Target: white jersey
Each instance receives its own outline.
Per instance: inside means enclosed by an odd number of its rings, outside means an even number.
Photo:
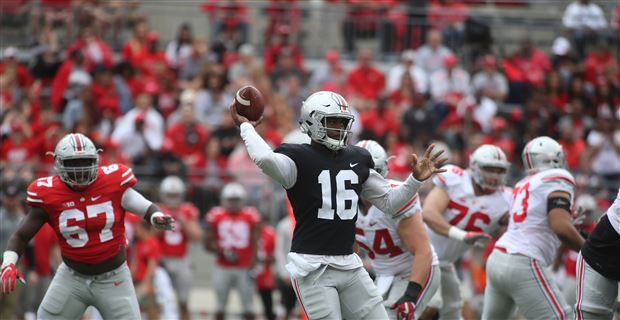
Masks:
[[[570,194],[571,207],[574,200],[574,194],[575,182],[573,176],[565,169],[549,169],[527,176],[518,183],[513,191],[513,200],[511,205],[508,229],[495,245],[504,248],[509,253],[519,253],[538,260],[545,266],[550,265],[554,259],[561,242],[549,225],[547,205],[548,195],[556,191],[561,191]]]
[[[403,219],[421,213],[420,201],[417,193],[409,204],[401,209],[401,213],[394,216],[384,213],[375,206],[371,207],[366,215],[359,215],[356,224],[356,243],[367,252],[377,276],[391,276],[410,272],[414,257],[408,250],[403,242],[400,238],[397,231],[398,223]],[[433,249],[433,265],[438,265],[438,259]],[[401,182],[391,181],[395,185]]]
[[[505,187],[495,193],[476,196],[470,171],[454,165],[447,165],[443,167],[448,171],[435,175],[432,181],[438,187],[447,192],[450,201],[447,208],[443,214],[449,224],[466,231],[474,231],[492,234],[498,231],[501,218],[508,212],[512,195],[512,189]],[[429,228],[430,239],[437,252],[440,262],[454,262],[471,247],[464,242],[446,237],[435,232]]]

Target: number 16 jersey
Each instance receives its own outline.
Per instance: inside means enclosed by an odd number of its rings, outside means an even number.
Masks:
[[[130,169],[121,164],[114,164],[98,168],[96,180],[83,191],[74,191],[57,176],[44,177],[34,181],[28,186],[26,203],[30,206],[42,208],[48,214],[48,222],[55,232],[58,239],[62,255],[67,258],[81,263],[92,264],[98,263],[111,258],[125,248],[126,241],[124,224],[125,212],[121,205],[122,196],[126,190],[136,184],[137,180]]]
[[[368,151],[362,148],[354,146],[349,146],[337,152],[331,152],[321,147],[304,144],[299,145],[291,144],[283,144],[274,151],[285,155],[294,161],[297,168],[297,175],[296,182],[291,188],[287,189],[287,194],[292,206],[296,222],[292,241],[291,252],[306,254],[323,255],[348,255],[353,253],[352,247],[355,239],[355,226],[358,210],[358,203],[362,190],[362,186],[368,178],[374,163]]]
[[[563,169],[548,169],[526,177],[519,182],[514,188],[508,229],[495,245],[504,248],[509,253],[519,253],[538,260],[546,266],[551,264],[560,245],[560,240],[550,227],[547,206],[547,198],[552,192],[561,191],[570,195],[571,203],[574,196],[574,190],[575,184],[573,176],[567,171]]]
[[[483,232],[491,234],[496,232],[499,228],[499,221],[508,212],[510,201],[510,188],[505,187],[495,193],[476,196],[472,178],[469,171],[453,165],[445,165],[446,172],[435,175],[433,182],[436,186],[444,190],[449,195],[449,204],[443,215],[449,224],[457,227],[466,231],[472,231]],[[455,262],[470,246],[463,242],[440,235],[429,229],[429,237],[441,262]]]

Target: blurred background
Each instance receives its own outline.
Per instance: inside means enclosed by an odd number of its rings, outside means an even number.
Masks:
[[[100,165],[123,163],[131,167],[139,180],[137,188],[152,200],[159,200],[159,183],[168,175],[180,176],[186,185],[185,198],[199,209],[197,220],[204,230],[206,213],[218,204],[222,185],[237,180],[247,189],[248,202],[257,208],[265,225],[275,227],[287,214],[283,189],[264,176],[249,158],[227,110],[237,88],[250,83],[262,91],[266,102],[265,121],[256,129],[274,148],[284,141],[298,141],[297,122],[302,100],[317,89],[341,92],[356,112],[355,139],[377,139],[394,157],[390,163],[391,178],[402,179],[408,174],[409,153],[421,153],[430,142],[437,142],[449,151],[450,163],[466,167],[471,150],[486,142],[500,146],[511,160],[510,185],[524,176],[520,154],[526,141],[545,134],[558,140],[564,147],[569,168],[578,181],[578,195],[587,196],[593,217],[604,212],[620,186],[620,7],[619,1],[503,0],[313,0],[307,1],[285,0],[256,1],[228,0],[189,1],[125,0],[5,0],[0,3],[0,172],[2,187],[0,215],[0,247],[4,248],[12,230],[6,221],[18,220],[25,212],[25,188],[33,179],[53,174],[53,158],[46,154],[66,132],[84,132],[102,149]],[[210,318],[215,308],[210,272],[213,259],[199,240],[189,245],[194,275],[189,301],[192,317]],[[484,287],[484,250],[476,250],[461,266],[469,320],[479,315]],[[20,315],[36,310],[37,301],[22,302],[13,311]],[[33,257],[27,267],[42,278],[53,274],[54,261],[50,270],[39,271]],[[274,293],[274,310],[279,316],[284,313],[276,286],[268,285]],[[235,295],[228,306],[233,316],[242,313]],[[574,266],[565,269],[562,262],[557,268],[563,277],[574,277]],[[287,278],[274,267],[269,279]],[[264,313],[257,297],[256,313]],[[265,259],[265,264],[277,263],[274,259]]]

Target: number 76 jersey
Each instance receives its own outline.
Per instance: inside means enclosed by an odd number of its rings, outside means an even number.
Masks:
[[[546,266],[551,264],[561,243],[558,237],[552,230],[549,224],[547,205],[547,198],[552,192],[561,191],[570,195],[571,207],[574,197],[575,182],[573,176],[567,171],[563,169],[548,169],[526,177],[516,185],[513,191],[514,198],[511,205],[509,225],[507,230],[495,245],[505,249],[509,253],[519,253],[538,260]]]
[[[34,181],[28,186],[26,203],[30,206],[42,208],[48,214],[48,222],[55,232],[60,244],[61,253],[64,257],[82,263],[95,264],[106,260],[116,255],[120,250],[124,250],[126,242],[124,222],[125,211],[121,206],[121,201],[124,191],[138,183],[131,169],[121,164],[113,164],[108,166],[98,168],[96,180],[83,191],[74,191],[57,176],[44,177]]]
[[[448,171],[433,176],[433,183],[447,193],[449,198],[449,203],[444,213],[445,218],[449,224],[466,231],[474,231],[492,234],[498,231],[501,218],[508,212],[511,196],[511,189],[506,187],[494,193],[476,196],[472,178],[470,172],[453,165],[447,165],[443,167]],[[429,229],[429,237],[441,262],[454,262],[468,250],[470,246],[461,241],[456,240],[440,235]]]

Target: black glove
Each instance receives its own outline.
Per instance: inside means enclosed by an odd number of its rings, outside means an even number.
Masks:
[[[421,285],[415,282],[410,281],[404,294],[400,299],[390,306],[391,310],[397,309],[397,314],[396,319],[398,320],[403,319],[408,320],[412,320],[414,316],[416,303],[419,295],[422,289]]]

